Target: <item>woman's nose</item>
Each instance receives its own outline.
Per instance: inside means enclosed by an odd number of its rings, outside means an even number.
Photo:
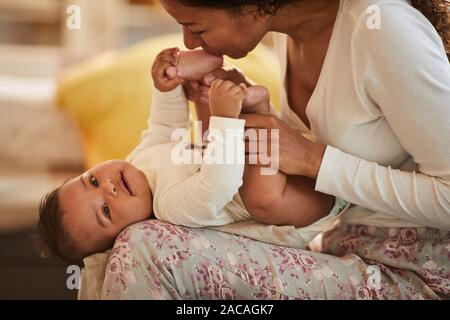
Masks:
[[[108,195],[116,196],[117,194],[117,189],[115,185],[111,179],[107,179],[105,187],[105,191],[106,191]]]
[[[183,27],[183,35],[184,43],[187,49],[192,50],[193,50],[201,46],[202,42],[200,38],[191,34],[191,32],[185,27]]]

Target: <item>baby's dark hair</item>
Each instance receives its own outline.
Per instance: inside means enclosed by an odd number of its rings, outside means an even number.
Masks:
[[[55,258],[61,262],[67,264],[71,264],[82,265],[83,254],[79,252],[79,250],[63,222],[64,211],[62,210],[59,199],[60,187],[45,195],[42,199],[39,208],[39,219],[33,231],[33,236],[38,252],[41,257],[51,257]]]

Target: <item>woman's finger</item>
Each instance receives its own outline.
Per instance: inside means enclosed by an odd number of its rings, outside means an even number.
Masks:
[[[183,84],[184,89],[187,99],[194,102],[198,102],[200,98],[200,93],[199,89],[200,87],[200,83],[197,81],[185,81]]]
[[[204,76],[202,80],[203,84],[209,86],[210,86],[215,79],[219,79],[232,81],[234,84],[238,85],[241,83],[246,83],[246,80],[243,74],[238,70],[234,67],[226,66],[228,67],[223,67],[216,70]]]
[[[200,87],[200,83],[197,81],[190,81],[188,82],[190,86],[191,86],[193,90],[198,90]]]
[[[255,141],[245,141],[245,153],[248,154],[258,154],[258,149],[257,145],[258,145],[256,140],[256,144]]]
[[[205,75],[203,79],[202,80],[203,84],[207,86],[210,86],[212,83],[216,78],[215,74],[214,73],[210,73],[206,75]]]
[[[209,92],[210,87],[202,84],[199,84],[199,90],[202,92]]]
[[[246,124],[245,131],[245,139],[251,141],[257,142],[262,139],[268,139],[271,137],[272,133],[272,129],[268,128],[248,127]]]
[[[209,98],[209,93],[207,92],[201,92],[200,94],[200,98],[210,99]]]
[[[245,143],[245,153],[248,154],[256,154],[266,156],[271,156],[272,154],[272,143],[269,139],[265,139],[263,140],[246,140]],[[276,144],[274,146],[276,149]]]
[[[245,157],[245,164],[250,165],[258,165],[258,160],[256,156],[254,156],[246,154]]]
[[[228,80],[226,75],[226,71],[221,68],[220,68],[204,76],[203,81],[202,81],[204,85],[209,86],[215,81],[213,80],[219,79]]]
[[[204,97],[201,97],[199,100],[199,101],[201,104],[205,104],[205,105],[209,104],[209,96],[208,98]]]

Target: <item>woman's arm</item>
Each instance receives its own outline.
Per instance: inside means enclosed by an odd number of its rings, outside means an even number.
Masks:
[[[337,196],[340,196],[350,202],[372,210],[389,214],[402,220],[410,221],[421,225],[434,227],[442,229],[450,229],[450,184],[447,180],[417,172],[405,172],[387,167],[380,166],[376,163],[367,161],[345,153],[328,145],[316,184],[316,190]]]
[[[402,145],[418,165],[420,172],[405,172],[382,166],[345,153],[330,146],[326,147],[316,143],[311,143],[291,130],[281,121],[271,116],[249,115],[243,116],[248,127],[275,128],[280,130],[280,168],[284,172],[317,178],[316,190],[339,197],[358,205],[372,210],[389,214],[397,218],[419,224],[444,229],[450,229],[450,67],[440,38],[426,19],[418,15],[410,5],[390,2],[383,5],[381,13],[382,30],[369,30],[366,25],[367,17],[360,17],[360,26],[353,36],[355,57],[364,57],[354,63],[361,63],[355,68],[365,68],[368,79],[355,79],[355,82],[364,84],[371,99],[377,103]]]
[[[363,79],[354,79],[358,83],[364,83],[367,94],[371,100],[375,101],[403,147],[417,164],[420,172],[404,172],[363,160],[330,147],[326,151],[317,181],[316,190],[342,196],[348,201],[370,209],[389,214],[400,219],[428,226],[450,230],[450,67],[440,38],[428,21],[407,4],[391,2],[381,5],[381,30],[370,30],[365,26],[366,16],[361,17],[353,37],[355,62],[355,68],[365,68],[366,72]]]

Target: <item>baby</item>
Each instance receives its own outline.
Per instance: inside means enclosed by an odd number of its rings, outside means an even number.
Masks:
[[[40,218],[35,231],[49,252],[67,262],[80,264],[85,256],[111,248],[117,235],[130,224],[154,217],[176,224],[193,227],[218,226],[250,219],[269,224],[305,227],[325,217],[336,203],[334,197],[314,191],[314,181],[304,177],[288,176],[280,172],[273,175],[261,175],[259,166],[240,163],[226,163],[176,164],[173,160],[173,151],[179,142],[171,139],[174,129],[189,128],[189,109],[181,84],[184,80],[197,80],[222,66],[223,58],[212,56],[201,50],[190,52],[180,52],[178,48],[165,49],[156,57],[152,69],[152,76],[154,84],[151,112],[148,129],[143,132],[141,142],[125,160],[112,160],[101,163],[67,182],[44,197],[40,207]],[[212,83],[209,92],[209,105],[211,116],[209,126],[210,133],[206,148],[189,148],[188,152],[206,154],[211,150],[237,148],[238,153],[244,154],[244,120],[238,119],[241,112],[269,113],[269,96],[267,90],[261,86],[248,86],[218,79]],[[237,137],[233,144],[225,139],[215,139],[213,133],[224,133],[228,130],[235,130]]]

